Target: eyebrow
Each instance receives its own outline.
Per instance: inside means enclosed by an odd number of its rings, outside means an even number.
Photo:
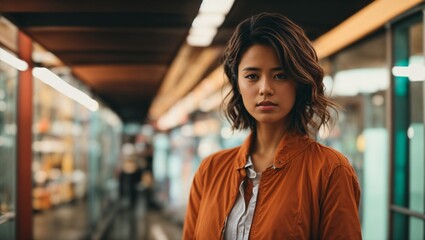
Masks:
[[[262,70],[260,68],[252,67],[245,67],[247,68],[243,68],[242,71],[258,71]],[[272,68],[271,71],[282,71],[283,69],[283,67],[274,67],[276,68]]]

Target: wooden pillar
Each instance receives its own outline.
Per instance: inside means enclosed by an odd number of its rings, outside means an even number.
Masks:
[[[19,58],[25,61],[29,64],[28,70],[20,72],[19,76],[17,96],[17,175],[16,182],[17,186],[16,197],[16,239],[22,240],[33,239],[32,197],[32,129],[33,107],[33,88],[32,65],[32,42],[30,38],[19,31],[18,36],[18,54]]]

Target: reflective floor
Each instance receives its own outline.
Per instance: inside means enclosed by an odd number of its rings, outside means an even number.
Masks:
[[[88,239],[89,237],[88,220],[85,201],[82,201],[65,205],[40,212],[35,212],[33,216],[33,234],[35,240],[65,239]]]
[[[52,209],[34,214],[34,240],[64,239],[66,240],[83,239],[126,240],[135,239],[160,240],[176,240],[181,239],[182,231],[182,226],[170,221],[168,217],[160,210],[147,210],[143,199],[132,207],[123,202],[117,213],[105,230],[103,235],[94,234],[90,232],[87,215],[86,201],[84,201],[68,204]]]

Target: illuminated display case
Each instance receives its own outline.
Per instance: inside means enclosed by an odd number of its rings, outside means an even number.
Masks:
[[[46,210],[72,203],[84,203],[87,226],[91,232],[95,232],[117,204],[119,195],[117,170],[119,161],[121,144],[122,124],[118,116],[107,107],[100,102],[98,110],[92,111],[37,78],[34,78],[34,105],[33,130],[33,209],[37,212],[42,213]],[[70,85],[88,94],[85,86],[66,71],[52,69],[58,76]],[[34,237],[41,237],[37,231]],[[35,226],[35,229],[43,229],[40,227]]]
[[[87,130],[88,132],[89,111],[71,99],[63,95],[51,87],[36,79],[34,81],[34,98],[33,149],[33,178],[34,182],[33,197],[33,208],[36,210],[44,210],[60,204],[84,197],[87,187],[87,175],[88,169],[86,165],[88,153],[84,154],[84,149],[80,149],[82,144],[88,145]]]
[[[118,202],[119,194],[118,173],[120,156],[122,128],[121,122],[115,113],[106,108],[100,108],[99,110],[90,114],[90,120],[87,133],[89,137],[86,149],[82,146],[83,153],[88,153],[88,179],[89,209],[90,221],[92,225],[102,222],[103,218],[112,212],[110,208],[119,206]]]
[[[16,153],[17,129],[16,125],[17,117],[17,92],[19,72],[13,67],[5,63],[4,60],[0,60],[0,239],[14,239],[16,236],[16,223],[15,219],[16,213],[16,178],[17,158]],[[12,53],[17,51],[17,31],[16,27],[0,15],[0,51],[3,59],[5,51],[12,55],[16,59],[16,55]]]
[[[18,75],[18,71],[10,66],[0,61],[0,239],[14,239],[16,225],[13,220],[16,212],[15,204],[16,196],[16,114],[16,104],[17,98],[16,94]]]

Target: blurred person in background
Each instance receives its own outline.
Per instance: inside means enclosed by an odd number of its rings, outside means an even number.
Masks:
[[[268,13],[261,13],[245,20],[239,24],[227,45],[224,56],[224,71],[232,87],[223,109],[234,130],[249,129],[253,131],[241,146],[216,153],[203,160],[193,180],[184,226],[183,239],[361,239],[361,230],[358,212],[360,193],[357,177],[347,158],[335,150],[320,144],[312,138],[321,126],[330,124],[331,116],[329,109],[336,110],[337,106],[324,96],[323,71],[319,65],[316,53],[302,29],[284,16]]]
[[[123,158],[120,175],[119,174],[120,188],[120,195],[122,199],[124,199],[127,206],[132,208],[136,206],[138,197],[138,185],[141,181],[142,171],[137,160],[137,156],[135,150],[134,144],[129,142],[122,145],[122,150]]]
[[[155,202],[153,196],[154,177],[153,176],[153,151],[154,151],[152,143],[150,141],[146,141],[145,144],[144,148],[141,154],[142,159],[143,159],[141,178],[141,183],[140,181],[141,186],[144,190],[144,193],[146,201],[147,207],[152,210],[158,210],[158,206]]]

